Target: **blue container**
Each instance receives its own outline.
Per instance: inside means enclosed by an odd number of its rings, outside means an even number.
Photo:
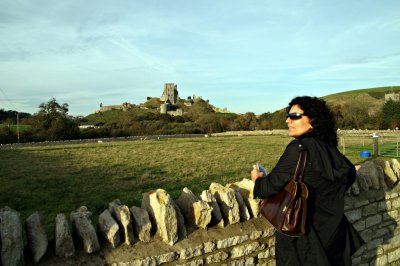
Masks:
[[[369,151],[361,151],[360,153],[360,157],[364,158],[368,158],[371,157],[371,152]]]

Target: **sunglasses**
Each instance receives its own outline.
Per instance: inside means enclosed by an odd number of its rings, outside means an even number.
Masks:
[[[286,116],[286,117],[291,119],[292,120],[296,120],[301,119],[302,116],[305,116],[305,114],[294,112],[292,113],[288,113]]]

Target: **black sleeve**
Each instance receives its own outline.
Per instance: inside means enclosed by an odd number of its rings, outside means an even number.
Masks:
[[[300,152],[303,148],[301,144],[298,140],[294,140],[287,146],[283,154],[280,158],[278,162],[271,172],[265,177],[257,179],[255,183],[253,193],[255,198],[266,198],[276,194],[281,190],[288,181],[292,178],[299,158]]]

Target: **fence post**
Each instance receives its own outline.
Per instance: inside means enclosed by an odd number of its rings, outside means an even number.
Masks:
[[[345,155],[345,136],[343,133],[341,137],[340,137],[342,148],[342,154]]]
[[[373,140],[373,156],[374,158],[379,156],[379,133],[375,132],[372,134]]]

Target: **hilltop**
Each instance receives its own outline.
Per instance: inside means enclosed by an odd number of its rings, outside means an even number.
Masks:
[[[332,106],[339,105],[345,106],[346,105],[362,104],[364,106],[368,108],[368,113],[375,113],[381,110],[382,107],[385,102],[385,93],[394,92],[400,93],[400,86],[389,86],[385,87],[380,87],[348,91],[329,95],[322,97],[324,100]]]

